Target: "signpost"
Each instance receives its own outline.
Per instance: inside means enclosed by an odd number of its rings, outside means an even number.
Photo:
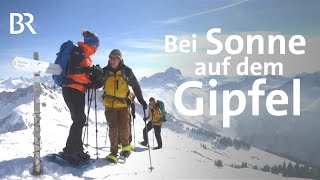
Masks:
[[[62,70],[60,66],[60,65],[48,63],[48,62],[39,61],[39,53],[35,51],[34,55],[34,59],[30,59],[19,57],[15,57],[11,62],[12,66],[16,69],[22,71],[26,71],[33,72],[34,74],[34,159],[33,174],[36,175],[40,175],[41,171],[40,145],[41,140],[40,131],[41,131],[40,126],[40,122],[41,118],[40,113],[40,96],[41,90],[40,77],[40,73],[54,74],[57,75],[61,74]]]
[[[60,65],[56,64],[52,64],[47,62],[41,61],[35,61],[35,59],[29,59],[21,57],[15,57],[11,62],[11,64],[16,70],[33,72],[34,73],[42,73],[59,75],[62,71]]]
[[[41,91],[40,78],[40,74],[39,72],[35,72],[34,75],[34,161],[33,174],[36,175],[40,175],[41,171],[41,167],[40,150],[40,144],[41,140],[40,131],[41,131],[40,126],[40,122],[41,118],[40,113],[40,95]],[[34,60],[38,61],[39,59],[39,53],[35,52],[34,55]]]

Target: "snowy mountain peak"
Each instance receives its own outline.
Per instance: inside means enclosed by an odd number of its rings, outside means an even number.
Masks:
[[[16,90],[17,89],[21,88],[25,88],[31,85],[32,85],[32,81],[30,79],[21,77],[19,78],[15,78],[17,77],[12,78],[10,77],[9,79],[1,81],[0,84],[0,92],[5,91],[3,90],[7,91],[11,91],[11,92]]]
[[[33,85],[34,81],[33,78],[15,77],[11,77],[5,80],[0,80],[0,92],[6,91],[9,92],[13,92],[18,89],[21,88],[26,88],[32,85]],[[51,76],[47,75],[43,75],[45,76],[41,76],[41,83],[47,86],[53,86],[54,84],[53,80],[52,80]]]
[[[149,77],[144,77],[140,80],[140,84],[144,87],[153,88],[157,88],[165,86],[168,84],[177,84],[181,83],[184,79],[180,70],[172,67],[170,67],[164,72],[160,72],[153,75]]]
[[[171,67],[167,69],[164,73],[168,75],[182,75],[181,71],[178,69]]]

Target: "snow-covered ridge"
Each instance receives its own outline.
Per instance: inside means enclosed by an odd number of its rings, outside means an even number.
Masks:
[[[26,88],[32,85],[33,85],[33,78],[15,77],[4,80],[0,80],[0,92],[4,91],[11,92],[12,92],[20,88]],[[41,80],[42,84],[44,84],[48,86],[53,86],[54,84],[53,80],[52,80],[51,76],[46,75],[42,77],[41,76]]]
[[[122,165],[109,166],[104,158],[109,152],[108,146],[109,140],[105,145],[106,125],[103,108],[100,102],[98,105],[98,140],[100,159],[88,171],[82,172],[72,168],[60,167],[56,164],[42,160],[43,172],[41,177],[45,179],[50,178],[59,179],[96,178],[101,179],[107,177],[114,179],[122,179],[128,176],[133,176],[138,179],[149,179],[194,178],[259,178],[282,178],[281,176],[263,172],[261,170],[265,165],[274,166],[284,163],[294,163],[288,160],[246,145],[239,142],[230,144],[230,140],[212,132],[206,131],[193,125],[174,118],[168,115],[168,121],[163,126],[162,134],[164,145],[163,150],[152,151],[152,161],[155,168],[153,173],[148,172],[149,161],[147,148],[137,146],[136,151],[131,155],[126,164]],[[33,177],[28,173],[32,169],[33,133],[32,99],[25,103],[18,105],[6,115],[7,121],[15,122],[16,117],[10,114],[14,113],[22,119],[24,126],[19,129],[7,128],[8,132],[0,134],[1,152],[7,152],[0,155],[0,179],[11,179],[17,177],[25,179]],[[45,156],[46,154],[60,151],[64,146],[71,122],[69,113],[64,103],[60,93],[43,85],[41,96],[41,127],[42,145],[41,156]],[[89,140],[90,145],[87,150],[95,158],[95,134],[94,113],[90,113]],[[136,141],[142,140],[142,131],[144,124],[140,112],[135,121]],[[215,160],[221,160],[223,167],[218,168],[215,164]],[[235,168],[245,162],[247,167]],[[149,132],[150,142],[152,142],[152,132]],[[28,92],[27,88],[18,90]],[[139,113],[142,109],[137,105]],[[17,95],[18,99],[24,98]],[[172,166],[176,167],[173,172]],[[254,169],[256,166],[258,170]]]
[[[292,161],[267,152],[231,138],[227,138],[221,130],[219,118],[193,117],[186,118],[176,111],[173,101],[174,92],[179,83],[170,83],[160,87],[145,88],[142,84],[143,93],[146,100],[152,96],[165,102],[169,120],[163,126],[162,134],[164,145],[164,149],[157,151],[152,151],[152,158],[155,169],[153,173],[148,173],[148,151],[144,148],[137,145],[137,151],[133,153],[125,165],[108,166],[104,158],[109,152],[109,140],[105,145],[106,131],[106,121],[104,115],[104,108],[98,99],[98,141],[100,158],[92,168],[85,172],[80,172],[72,168],[62,168],[55,164],[43,161],[43,173],[42,178],[54,179],[101,178],[122,179],[131,176],[138,179],[207,178],[265,178],[269,179],[282,178],[282,174],[274,175],[269,172],[261,172],[267,166],[272,167],[289,163],[296,165]],[[1,152],[0,156],[0,179],[31,178],[29,171],[32,167],[33,137],[32,131],[33,125],[33,85],[28,87],[17,89],[12,92],[0,92],[0,106],[2,107],[0,119],[1,126],[0,131]],[[64,146],[71,122],[69,113],[59,89],[54,90],[50,85],[43,85],[41,95],[41,125],[42,147],[41,156],[51,153],[60,151]],[[95,158],[95,124],[94,109],[90,110],[89,141],[90,145],[87,150]],[[137,104],[137,118],[135,122],[136,141],[142,140],[142,131],[144,124],[142,117],[143,113],[140,104]],[[190,91],[187,95],[186,104],[192,108],[192,98],[207,95],[204,91]],[[181,80],[185,78],[178,71],[171,71],[171,76]],[[223,167],[218,168],[214,163],[218,160],[222,161]],[[246,163],[246,167],[239,168],[242,164]],[[152,130],[149,134],[152,143]],[[164,78],[167,74],[160,74]],[[221,82],[227,80],[222,77]],[[157,84],[156,78],[152,80]],[[103,93],[99,91],[98,97]]]

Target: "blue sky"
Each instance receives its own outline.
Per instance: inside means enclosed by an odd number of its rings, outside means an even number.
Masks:
[[[82,40],[81,31],[87,29],[97,33],[101,41],[99,51],[93,58],[96,64],[106,65],[110,49],[117,48],[123,50],[125,61],[129,66],[140,71],[144,70],[148,73],[157,72],[165,69],[171,65],[170,60],[154,55],[164,53],[161,47],[166,34],[179,35],[197,33],[203,34],[213,27],[219,27],[223,29],[223,33],[235,33],[255,31],[263,31],[280,32],[284,34],[301,34],[308,37],[319,36],[320,31],[319,14],[320,0],[283,0],[279,1],[273,0],[250,0],[246,1],[236,0],[201,0],[185,1],[181,0],[175,1],[170,0],[146,1],[125,1],[121,0],[113,1],[94,0],[90,1],[34,0],[23,1],[19,0],[11,0],[0,6],[0,78],[5,78],[13,76],[32,76],[15,70],[8,64],[14,56],[32,57],[32,51],[39,51],[42,60],[53,62],[57,51],[61,43],[69,39],[76,42]],[[35,18],[33,25],[38,35],[33,35],[27,30],[19,35],[9,35],[9,12],[28,12],[33,14]]]

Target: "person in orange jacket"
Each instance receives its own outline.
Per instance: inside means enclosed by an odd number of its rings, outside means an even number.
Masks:
[[[67,77],[63,82],[62,88],[62,92],[65,102],[68,107],[70,111],[71,117],[73,124],[71,125],[65,148],[63,148],[64,154],[64,158],[70,162],[74,164],[78,164],[83,161],[90,160],[90,155],[83,152],[82,132],[86,122],[86,116],[84,112],[85,106],[85,94],[87,87],[91,82],[90,77],[90,73],[92,72],[93,62],[91,56],[97,51],[99,44],[99,39],[97,35],[89,31],[83,31],[84,42],[78,42],[78,46],[74,49],[69,58],[68,67]]]

